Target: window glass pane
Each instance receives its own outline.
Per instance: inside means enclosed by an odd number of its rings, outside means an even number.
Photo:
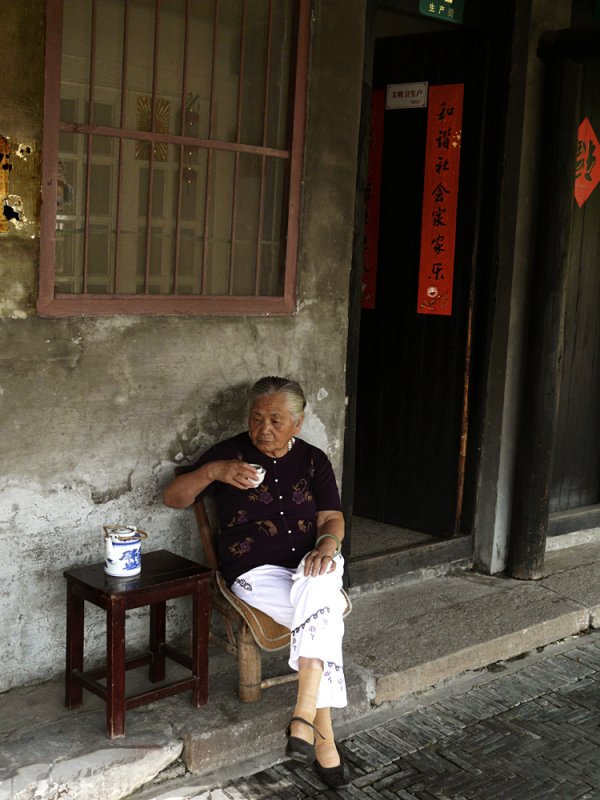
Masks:
[[[60,130],[56,247],[56,288],[60,293],[231,295],[235,296],[280,295],[283,288],[289,159],[218,149],[218,142],[287,149],[294,3],[289,0],[160,0],[157,26],[157,0],[64,0],[62,74],[60,112],[63,125],[92,124],[114,135],[94,135]],[[90,94],[90,74],[95,80]]]
[[[57,221],[56,240],[56,291],[60,293],[78,293],[82,291],[82,276],[80,267],[82,262],[81,254],[83,245],[83,229],[77,229],[73,220],[65,219]]]
[[[143,130],[151,130],[151,119],[147,127],[139,128],[137,124],[138,114],[138,100],[141,96],[151,99],[154,70],[155,5],[154,0],[130,0],[129,7],[127,72],[126,84],[127,94],[127,105],[126,118],[124,127]]]
[[[267,74],[267,64],[269,53],[269,0],[256,0],[247,4],[247,16],[245,29],[242,98],[242,113],[241,141],[247,144],[262,145],[265,107],[265,93]]]
[[[242,5],[241,0],[222,0],[219,6],[219,16],[217,22],[217,44],[215,70],[215,86],[212,101],[214,108],[214,129],[211,137],[225,141],[236,142],[237,130],[237,113],[239,82]]]
[[[163,226],[153,226],[150,228],[149,267],[149,279],[148,290],[150,294],[168,294],[170,290],[168,265],[166,261],[168,250],[168,233]]]
[[[124,21],[125,3],[121,0],[110,0],[110,2],[96,0],[96,49],[94,69],[95,73],[93,95],[94,101],[105,102],[108,95],[112,107],[109,120],[103,113],[96,102],[92,109],[94,113],[93,122],[97,125],[120,125],[120,117],[123,59]],[[96,117],[96,113],[102,113],[101,119]],[[72,0],[69,5],[73,5]]]
[[[177,135],[181,134],[182,117],[180,111],[185,49],[185,0],[169,0],[169,2],[161,2],[160,29],[157,59],[157,96],[169,102],[171,110],[166,127],[166,132]]]
[[[179,242],[174,242],[174,247],[179,247],[178,276],[177,287],[178,293],[200,294],[204,245],[204,213],[206,197],[207,151],[203,149],[193,148],[181,148],[182,159],[181,184],[179,184],[180,170],[175,171],[173,177],[176,189],[173,199],[173,218],[177,220],[179,208],[180,229]]]
[[[283,287],[283,274],[284,260],[283,255],[284,229],[283,202],[286,179],[285,163],[281,159],[267,158],[265,169],[265,195],[261,255],[260,286],[260,294],[271,296],[281,294]]]
[[[114,262],[114,252],[113,248],[114,236],[109,225],[91,223],[89,227],[88,240],[88,282],[87,291],[91,293],[105,293],[112,292],[112,273]]]
[[[181,192],[180,196],[181,208],[181,219],[186,222],[195,222],[199,230],[203,231],[206,187],[207,153],[206,149],[183,147],[183,166],[181,178]],[[176,214],[176,205],[173,212]]]
[[[178,294],[201,294],[201,284],[203,249],[203,240],[196,229],[185,226],[180,231],[178,283]]]
[[[186,135],[197,136],[201,138],[208,138],[209,134],[210,108],[210,97],[212,70],[213,48],[214,2],[192,3],[189,24],[189,44],[188,51],[186,83],[188,94],[186,106],[197,114],[192,123],[194,127],[190,130],[186,125]]]
[[[211,154],[210,183],[208,191],[208,230],[207,253],[207,280],[206,290],[209,295],[229,294],[229,273],[231,238],[231,229],[234,163],[234,154],[226,152],[216,151]]]
[[[147,245],[148,239],[147,234],[149,233],[144,225],[137,228],[137,235],[135,243],[136,261],[136,271],[135,292],[142,295],[145,291],[145,282],[147,255]]]
[[[88,137],[69,133],[68,138],[69,149],[59,151],[56,232],[57,237],[56,258],[56,279],[57,291],[66,293],[81,292],[83,288],[83,266],[85,213],[87,146]]]
[[[87,291],[93,293],[112,293],[113,289],[115,230],[114,224],[116,204],[116,168],[112,157],[105,157],[106,150],[110,153],[114,142],[104,137],[89,137],[90,149],[89,182],[89,231],[87,239],[87,272],[88,278]],[[85,270],[84,263],[81,270]],[[88,137],[82,137],[85,141]]]
[[[280,242],[269,242],[263,244],[259,290],[259,294],[263,296],[277,296],[282,294],[284,280],[283,261]]]
[[[255,295],[256,267],[258,240],[260,190],[261,180],[261,158],[242,154],[239,158],[237,192],[237,216],[235,230],[236,239],[234,245],[234,272],[233,295]]]
[[[64,5],[63,22],[63,42],[61,84],[61,97],[72,102],[66,103],[61,102],[61,113],[67,114],[61,121],[81,124],[87,123],[85,101],[89,96],[89,87],[92,20],[92,0],[82,0],[78,2],[67,0]]]
[[[117,109],[113,103],[107,102],[93,102],[93,118],[95,126],[104,127],[114,127],[117,123],[115,116]],[[95,137],[94,144],[94,153],[98,156],[103,155],[111,157],[113,154],[113,146],[114,140],[110,137]],[[86,103],[86,110],[89,104]]]
[[[140,169],[145,168],[147,173],[147,162],[141,162],[135,158],[136,141],[123,139],[117,147],[118,155],[117,163],[121,172],[118,181],[118,216],[115,221],[119,231],[116,258],[116,292],[135,293],[140,290],[136,266],[138,257],[139,239],[138,227],[146,224],[147,205],[140,210]],[[145,234],[142,240],[145,246]],[[145,250],[143,250],[144,258],[145,265]]]
[[[74,98],[61,98],[60,103],[60,121],[72,123],[77,122],[78,118],[78,101]],[[73,149],[72,139],[69,140],[65,139],[64,143],[61,141],[61,149]],[[66,137],[71,135],[63,132],[61,135]],[[70,144],[66,144],[68,140]]]
[[[89,206],[90,216],[94,217],[103,216],[110,217],[113,212],[112,196],[113,192],[113,168],[109,165],[96,163],[92,163],[90,169],[90,193]]]
[[[267,146],[286,149],[288,141],[288,100],[290,88],[291,61],[292,11],[291,4],[274,2],[273,7],[273,20],[272,41],[277,44],[271,49],[271,59],[269,84],[267,131]]]

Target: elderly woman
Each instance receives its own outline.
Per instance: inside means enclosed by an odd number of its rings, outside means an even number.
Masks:
[[[331,464],[323,451],[298,438],[303,423],[306,400],[298,383],[281,377],[264,377],[252,387],[247,431],[210,448],[188,472],[174,479],[164,491],[164,501],[169,507],[180,508],[190,505],[197,496],[213,495],[216,501],[220,526],[218,549],[221,571],[235,594],[291,630],[290,666],[298,672],[297,702],[287,731],[286,755],[314,766],[321,779],[332,788],[347,784],[347,768],[333,734],[330,709],[347,705],[342,656],[344,597],[341,591],[344,560],[340,552],[345,529],[340,500]],[[266,473],[262,484],[254,464],[263,467]]]

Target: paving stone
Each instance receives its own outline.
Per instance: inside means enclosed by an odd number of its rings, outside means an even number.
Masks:
[[[415,749],[413,744],[400,737],[397,733],[390,730],[389,726],[383,727],[378,726],[366,732],[368,737],[388,748],[396,754],[396,758],[407,752],[410,752]]]
[[[343,798],[347,800],[600,800],[600,659],[600,634],[582,638],[570,651],[542,657],[537,664],[527,664],[509,673],[501,673],[482,685],[404,713],[370,729],[349,737],[344,743],[352,779],[351,785],[336,792],[326,791],[312,770],[289,761],[222,788],[226,796],[248,800],[287,800]],[[240,794],[228,794],[234,787]]]

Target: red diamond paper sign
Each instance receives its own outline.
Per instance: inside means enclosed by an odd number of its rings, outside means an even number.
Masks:
[[[600,163],[598,159],[600,155],[600,146],[593,128],[587,116],[578,127],[578,134],[575,175],[574,196],[580,208],[585,203],[600,180]]]

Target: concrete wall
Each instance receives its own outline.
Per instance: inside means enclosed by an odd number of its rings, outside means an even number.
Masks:
[[[340,478],[344,429],[344,375],[362,65],[364,0],[318,0],[314,3],[297,313],[285,318],[114,317],[49,320],[35,316],[39,243],[38,233],[43,82],[44,2],[33,0],[27,5],[8,5],[3,13],[4,46],[0,53],[3,82],[0,134],[14,146],[24,142],[32,150],[27,159],[14,157],[10,178],[11,192],[21,197],[26,224],[0,234],[0,399],[4,481],[0,487],[0,614],[3,621],[0,655],[0,690],[47,679],[64,669],[65,618],[63,569],[102,560],[102,523],[136,523],[151,534],[145,549],[167,548],[183,555],[200,557],[191,514],[163,509],[159,492],[177,464],[216,440],[244,428],[244,389],[262,374],[289,374],[303,382],[309,401],[304,437],[327,450]],[[87,623],[91,662],[103,651],[102,616],[91,608]],[[171,629],[182,628],[187,609],[184,604],[171,613]],[[145,631],[140,614],[131,624],[134,645]]]

